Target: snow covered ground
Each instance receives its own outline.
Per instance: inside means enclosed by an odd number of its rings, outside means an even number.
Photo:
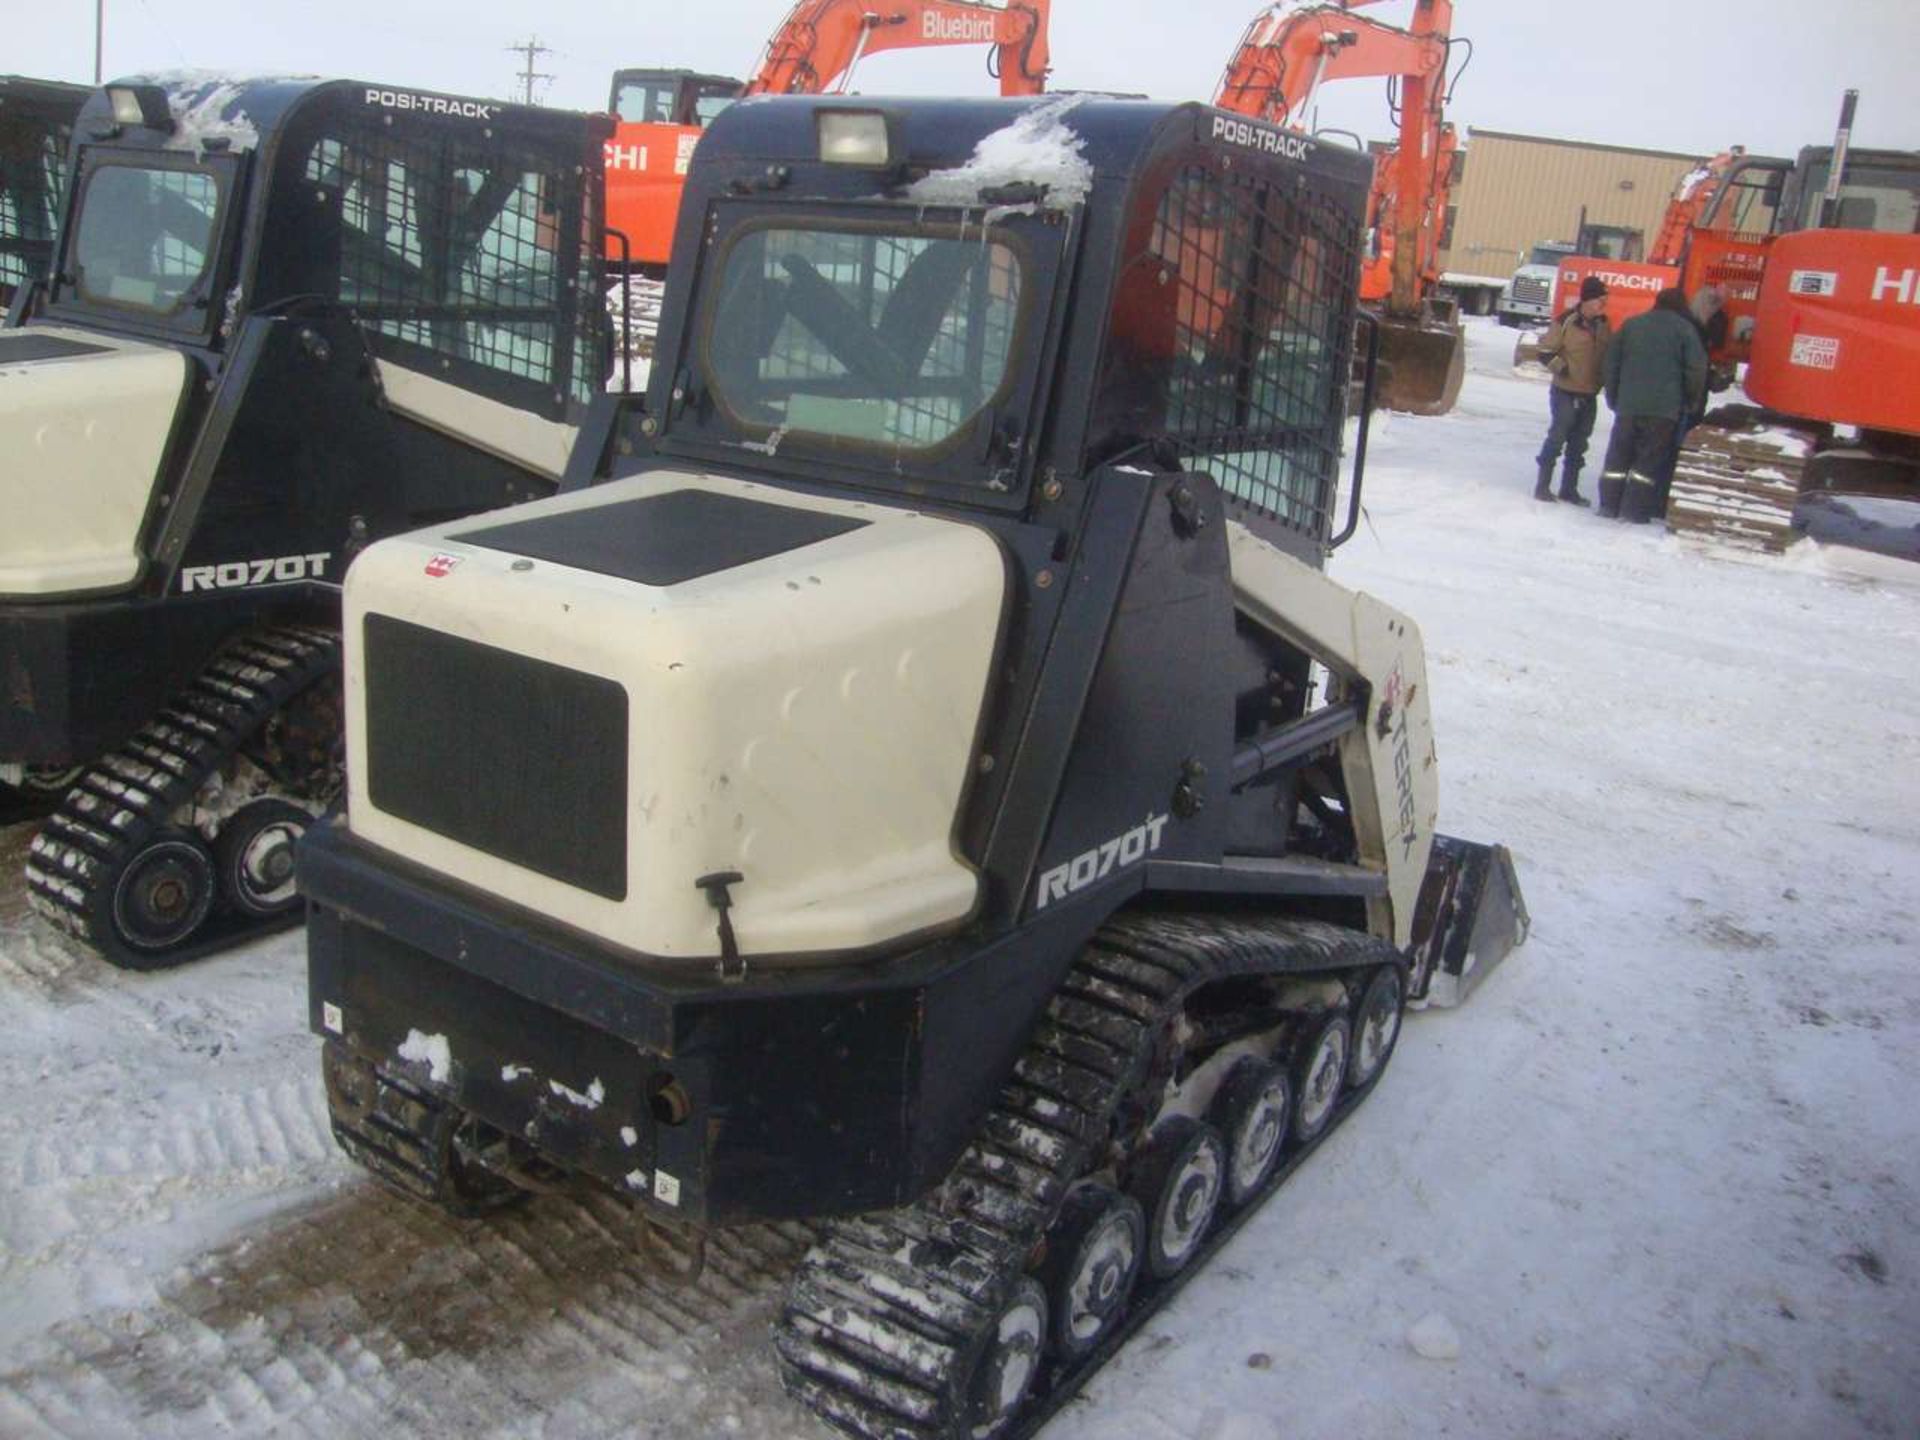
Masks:
[[[1460,1010],[1414,1017],[1382,1089],[1048,1431],[1046,1440],[1348,1440],[1352,1437],[1780,1437],[1920,1434],[1920,726],[1920,582],[1859,582],[1805,559],[1747,561],[1531,499],[1531,456],[1545,423],[1543,380],[1510,371],[1511,332],[1476,323],[1468,389],[1450,417],[1393,420],[1375,438],[1364,525],[1333,571],[1415,614],[1429,644],[1447,830],[1514,846],[1535,934]],[[79,954],[29,919],[16,877],[27,834],[0,832],[0,1436],[809,1437],[826,1433],[781,1398],[764,1332],[802,1229],[761,1229],[728,1238],[699,1286],[675,1291],[639,1265],[615,1207],[547,1199],[485,1224],[458,1226],[393,1199],[338,1157],[327,1133],[297,932],[169,974],[130,977]]]

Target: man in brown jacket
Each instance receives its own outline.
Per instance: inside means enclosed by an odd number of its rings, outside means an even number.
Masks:
[[[1540,343],[1540,357],[1553,375],[1550,397],[1550,429],[1537,459],[1538,469],[1534,499],[1552,502],[1555,498],[1552,487],[1554,466],[1565,450],[1558,500],[1586,507],[1590,502],[1578,492],[1577,483],[1596,418],[1605,357],[1612,331],[1606,317],[1607,287],[1597,276],[1588,276],[1581,286],[1579,303],[1552,324]]]

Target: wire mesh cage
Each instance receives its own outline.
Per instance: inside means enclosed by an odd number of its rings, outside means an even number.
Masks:
[[[489,142],[441,133],[389,130],[351,115],[335,119],[305,153],[303,178],[338,215],[341,240],[334,272],[314,277],[314,289],[354,311],[381,357],[455,378],[526,382],[525,404],[554,411],[587,399],[601,381],[608,321],[601,298],[598,187],[586,184],[577,156],[496,132]]]
[[[1168,441],[1187,468],[1212,474],[1235,513],[1258,528],[1270,523],[1323,541],[1331,531],[1360,264],[1361,229],[1351,206],[1291,171],[1191,162],[1170,175],[1147,224],[1138,225],[1109,330],[1116,363],[1109,366],[1109,399],[1134,435]]]
[[[28,115],[8,116],[0,113],[0,304],[10,297],[14,289],[44,274],[51,258],[65,189],[67,150],[72,128],[64,122],[50,122]]]

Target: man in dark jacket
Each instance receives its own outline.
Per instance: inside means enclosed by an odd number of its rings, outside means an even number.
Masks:
[[[1653,309],[1624,323],[1608,350],[1603,366],[1605,395],[1615,418],[1600,485],[1600,514],[1644,523],[1653,518],[1657,505],[1658,487],[1677,427],[1684,415],[1698,411],[1704,404],[1708,366],[1706,350],[1681,290],[1669,288],[1658,295]]]
[[[1576,487],[1597,413],[1603,363],[1612,333],[1606,315],[1607,287],[1596,275],[1583,280],[1578,304],[1555,321],[1540,341],[1539,355],[1553,375],[1550,397],[1550,428],[1537,459],[1536,500],[1554,501],[1552,485],[1554,467],[1564,446],[1565,458],[1558,499],[1577,505],[1589,504]]]

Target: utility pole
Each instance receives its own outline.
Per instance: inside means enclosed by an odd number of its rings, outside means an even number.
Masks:
[[[93,80],[96,87],[102,83],[103,69],[104,17],[105,0],[96,0],[96,29],[94,53],[94,67]]]
[[[541,44],[536,36],[532,36],[527,41],[507,47],[509,51],[524,56],[524,69],[519,73],[522,86],[522,103],[529,105],[536,103],[534,96],[534,81],[550,81],[554,75],[534,70],[534,66],[537,56],[553,53],[550,48]]]

